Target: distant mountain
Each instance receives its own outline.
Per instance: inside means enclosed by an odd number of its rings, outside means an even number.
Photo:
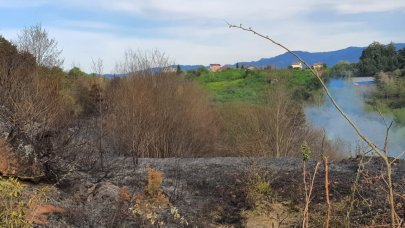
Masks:
[[[297,54],[310,64],[318,63],[319,62],[324,63],[328,66],[333,66],[342,61],[354,62],[358,62],[362,52],[366,47],[350,47],[343,49],[334,51],[324,52],[312,52],[314,53],[303,51],[292,51]],[[245,62],[238,62],[239,66],[252,66],[261,67],[270,66],[278,68],[287,68],[293,62],[297,61],[295,57],[288,53],[283,54],[269,58],[263,58],[257,61]],[[196,70],[200,68],[207,68],[207,66],[201,65],[180,65],[181,70],[184,71]],[[117,77],[122,77],[126,75],[105,74],[105,76],[110,78]],[[401,49],[405,47],[405,43],[399,43],[395,45],[397,50]],[[234,64],[226,64],[225,66],[235,67],[236,63]],[[172,65],[173,69],[177,67],[177,65]]]
[[[196,69],[202,68],[206,68],[206,66],[200,65],[180,65],[180,69],[183,71],[198,70]],[[172,66],[175,67],[177,67],[177,65]]]
[[[121,77],[125,77],[127,75],[125,74],[105,74],[102,76],[109,78]]]
[[[333,66],[339,62],[339,61],[358,62],[362,52],[366,47],[349,47],[341,50],[326,52],[314,52],[314,53],[302,51],[292,51],[297,54],[310,64],[313,64],[319,62],[324,63],[328,66]],[[286,68],[293,62],[297,61],[295,57],[288,53],[283,54],[269,58],[263,58],[257,61],[247,62],[238,62],[239,66],[254,66],[258,67],[271,66],[278,68]],[[395,45],[397,50],[405,47],[405,43],[399,43]],[[235,66],[236,64],[232,65]]]

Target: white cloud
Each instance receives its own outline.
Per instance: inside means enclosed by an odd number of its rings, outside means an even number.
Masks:
[[[283,53],[284,51],[268,42],[243,31],[227,28],[224,18],[230,22],[254,27],[257,31],[270,36],[294,50],[319,51],[335,50],[349,46],[365,46],[375,40],[387,43],[391,41],[403,41],[404,32],[396,31],[389,34],[376,30],[371,26],[361,21],[349,21],[343,16],[337,19],[316,21],[309,19],[307,15],[314,15],[321,11],[334,12],[338,14],[355,14],[369,12],[381,12],[405,9],[405,2],[392,0],[380,1],[371,0],[367,1],[363,0],[354,1],[314,0],[305,1],[299,0],[285,1],[247,0],[207,0],[203,1],[191,0],[118,0],[114,1],[104,0],[59,0],[25,1],[21,0],[5,1],[0,0],[0,7],[34,7],[42,5],[48,7],[55,5],[81,10],[107,14],[106,18],[101,19],[87,18],[78,21],[73,14],[70,18],[61,18],[43,22],[52,37],[56,38],[63,49],[67,68],[71,67],[72,62],[79,63],[86,71],[90,70],[91,58],[103,58],[106,65],[105,69],[109,71],[113,70],[115,62],[121,58],[125,49],[129,48],[138,49],[160,49],[172,57],[177,63],[184,64],[234,63],[240,61],[250,61]],[[115,23],[107,18],[113,16],[119,17],[121,13],[127,18],[133,18],[135,25],[139,18],[152,23],[149,28],[145,25],[138,27]],[[8,38],[13,38],[18,28],[5,31],[0,30]]]
[[[244,0],[224,0],[220,1],[214,0],[207,0],[203,1],[197,0],[170,0],[166,1],[158,0],[86,0],[43,0],[39,1],[19,0],[0,0],[0,7],[5,6],[22,7],[25,3],[25,7],[44,5],[64,5],[73,8],[84,9],[96,11],[100,10],[120,12],[134,15],[147,17],[151,19],[185,19],[189,20],[198,19],[222,19],[251,21],[269,19],[285,19],[296,14],[301,14],[315,9],[323,1],[315,0],[299,1],[301,0],[283,1],[253,0],[248,1]]]
[[[379,12],[398,11],[398,10],[403,11],[405,11],[405,1],[399,0],[358,0],[355,1],[351,0],[343,0],[339,1],[336,1],[336,3],[331,3],[331,4],[338,12],[343,13],[351,14]]]

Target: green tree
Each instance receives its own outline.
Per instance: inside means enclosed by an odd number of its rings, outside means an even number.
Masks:
[[[78,67],[73,67],[70,71],[69,69],[68,75],[74,78],[77,78],[86,76],[88,75],[84,72]]]
[[[339,62],[328,71],[327,70],[327,75],[331,77],[350,77],[354,76],[358,74],[358,70],[357,65],[356,63],[351,63],[346,61],[343,61]]]
[[[177,65],[176,70],[176,74],[180,75],[182,71],[181,72],[181,68],[180,65]]]
[[[400,69],[404,69],[405,67],[405,47],[401,49],[398,52],[398,66]]]
[[[359,67],[359,73],[363,75],[374,75],[381,71],[392,71],[398,68],[398,57],[393,43],[388,44],[386,46],[377,42],[374,42],[367,47],[367,48],[363,50],[358,67]]]
[[[383,60],[384,71],[393,71],[397,69],[398,67],[398,55],[396,51],[395,45],[391,42],[390,44],[386,45],[384,51]]]

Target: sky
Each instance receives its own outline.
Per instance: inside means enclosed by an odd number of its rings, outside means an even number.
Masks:
[[[313,52],[337,50],[351,46],[366,46],[374,41],[385,43],[393,42],[405,43],[405,1],[401,0],[285,0],[281,1],[263,0],[108,0],[0,0],[0,35],[10,40],[15,40],[18,34],[24,27],[39,24],[48,31],[49,36],[57,40],[59,48],[63,49],[62,57],[66,60],[63,67],[67,70],[75,66],[89,72],[91,68],[92,59],[103,59],[105,73],[114,73],[114,67],[123,57],[127,49],[146,51],[158,50],[166,54],[175,64],[190,65],[207,65],[211,63],[232,64],[241,61],[251,61],[271,57],[284,53],[282,49],[252,34],[228,27],[225,21],[237,25],[241,24],[269,36],[294,50],[300,50]]]

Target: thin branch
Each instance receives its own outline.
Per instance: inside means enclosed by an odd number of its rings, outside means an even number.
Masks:
[[[401,158],[401,156],[405,154],[405,151],[402,151],[396,158],[395,156],[395,160],[394,158],[390,163],[391,165],[396,161]]]
[[[325,228],[328,228],[330,225],[330,221],[331,207],[329,191],[329,177],[328,158],[325,156],[323,156],[324,160],[325,178],[325,192],[327,211],[325,224]]]
[[[388,150],[387,152],[388,146],[388,140],[389,132],[393,124],[393,121],[390,122],[390,124],[388,124],[381,111],[377,106],[376,109],[379,114],[379,115],[381,118],[386,128],[386,131],[384,143],[383,152],[386,154],[388,154]]]

